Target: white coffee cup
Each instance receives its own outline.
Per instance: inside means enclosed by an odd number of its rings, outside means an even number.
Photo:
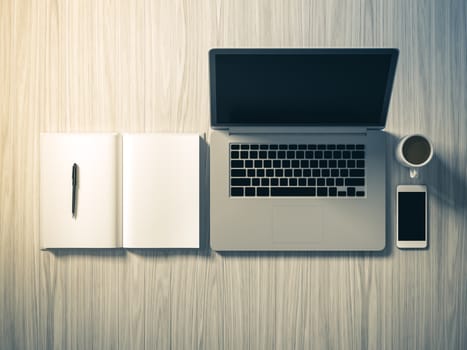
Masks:
[[[409,168],[409,173],[411,178],[418,178],[418,169],[429,163],[433,156],[433,145],[426,137],[420,134],[411,134],[413,135],[408,135],[401,138],[396,149],[396,157],[402,165]]]

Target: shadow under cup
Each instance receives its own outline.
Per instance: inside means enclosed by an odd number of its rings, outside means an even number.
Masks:
[[[429,141],[424,137],[419,135],[415,135],[406,139],[402,147],[402,152],[403,156],[406,160],[408,162],[414,165],[419,165],[425,163],[430,158],[432,150]]]

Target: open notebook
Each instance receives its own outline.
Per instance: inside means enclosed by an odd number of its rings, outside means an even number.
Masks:
[[[42,133],[40,139],[40,249],[55,248],[199,248],[199,172],[200,138],[198,134],[98,134]],[[76,203],[75,216],[72,215],[72,165],[77,164]]]

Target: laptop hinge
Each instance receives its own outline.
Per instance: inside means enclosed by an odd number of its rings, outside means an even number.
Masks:
[[[273,134],[277,133],[284,134],[317,134],[315,133],[324,134],[349,133],[353,133],[366,134],[368,127],[259,127],[253,126],[255,127],[230,127],[228,130],[230,135],[237,134],[256,134],[261,133]]]

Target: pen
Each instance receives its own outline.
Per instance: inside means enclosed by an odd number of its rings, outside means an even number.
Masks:
[[[78,167],[76,163],[74,163],[72,167],[72,217],[76,217],[76,198],[77,180],[77,167]]]

